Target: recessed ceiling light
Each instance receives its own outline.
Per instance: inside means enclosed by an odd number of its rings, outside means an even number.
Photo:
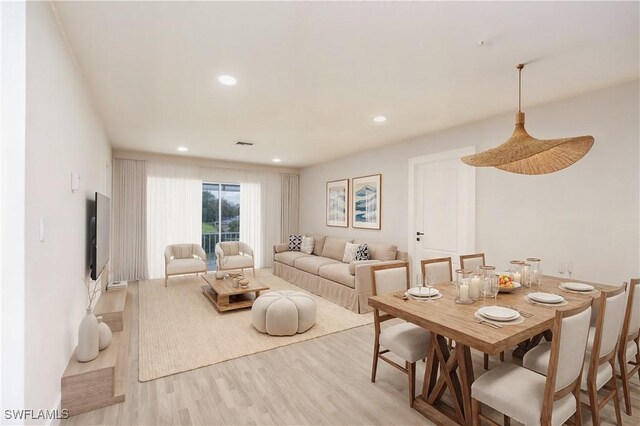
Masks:
[[[280,163],[281,161],[281,159],[279,158],[274,158],[273,157],[272,162],[276,163]]]
[[[188,148],[183,146],[181,146],[177,148],[178,151],[183,152],[187,152],[188,150]]]
[[[227,85],[231,86],[236,84],[237,82],[236,78],[230,75],[222,75],[218,77],[219,82],[225,85]]]
[[[384,116],[377,116],[373,118],[373,121],[377,123],[382,123],[386,121],[388,119]]]

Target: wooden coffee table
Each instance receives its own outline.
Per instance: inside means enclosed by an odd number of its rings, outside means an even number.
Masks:
[[[270,289],[253,278],[244,277],[250,282],[246,288],[239,287],[233,287],[233,281],[230,279],[216,279],[214,274],[206,274],[201,275],[207,284],[201,287],[204,295],[214,306],[219,312],[223,312],[233,310],[251,307],[255,299],[259,296],[261,291]]]

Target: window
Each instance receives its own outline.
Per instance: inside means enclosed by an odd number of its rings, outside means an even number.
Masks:
[[[221,241],[238,241],[240,234],[240,185],[227,183],[203,183],[202,192],[202,246],[207,254],[208,270],[216,270],[215,245]]]

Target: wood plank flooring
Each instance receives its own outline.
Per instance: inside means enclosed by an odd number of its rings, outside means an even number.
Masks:
[[[133,305],[131,328],[130,364],[126,399],[124,403],[72,417],[61,423],[67,425],[200,425],[217,424],[250,425],[374,425],[430,425],[429,421],[407,405],[407,377],[384,363],[379,364],[376,384],[369,382],[373,343],[373,325],[365,326],[326,336],[144,383],[138,382],[138,284],[130,282]],[[634,417],[623,416],[624,425],[640,425],[640,384],[636,375],[632,382]],[[602,424],[616,424],[611,402],[602,412]],[[477,378],[482,372],[482,355],[478,353],[473,355]],[[424,363],[418,363],[417,389],[421,389]],[[583,409],[585,424],[592,424],[588,411]],[[495,420],[502,418],[495,413]]]

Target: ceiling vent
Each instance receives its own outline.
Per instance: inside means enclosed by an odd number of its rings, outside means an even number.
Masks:
[[[254,144],[250,142],[237,141],[239,142],[236,142],[236,145],[241,146],[253,146]]]

